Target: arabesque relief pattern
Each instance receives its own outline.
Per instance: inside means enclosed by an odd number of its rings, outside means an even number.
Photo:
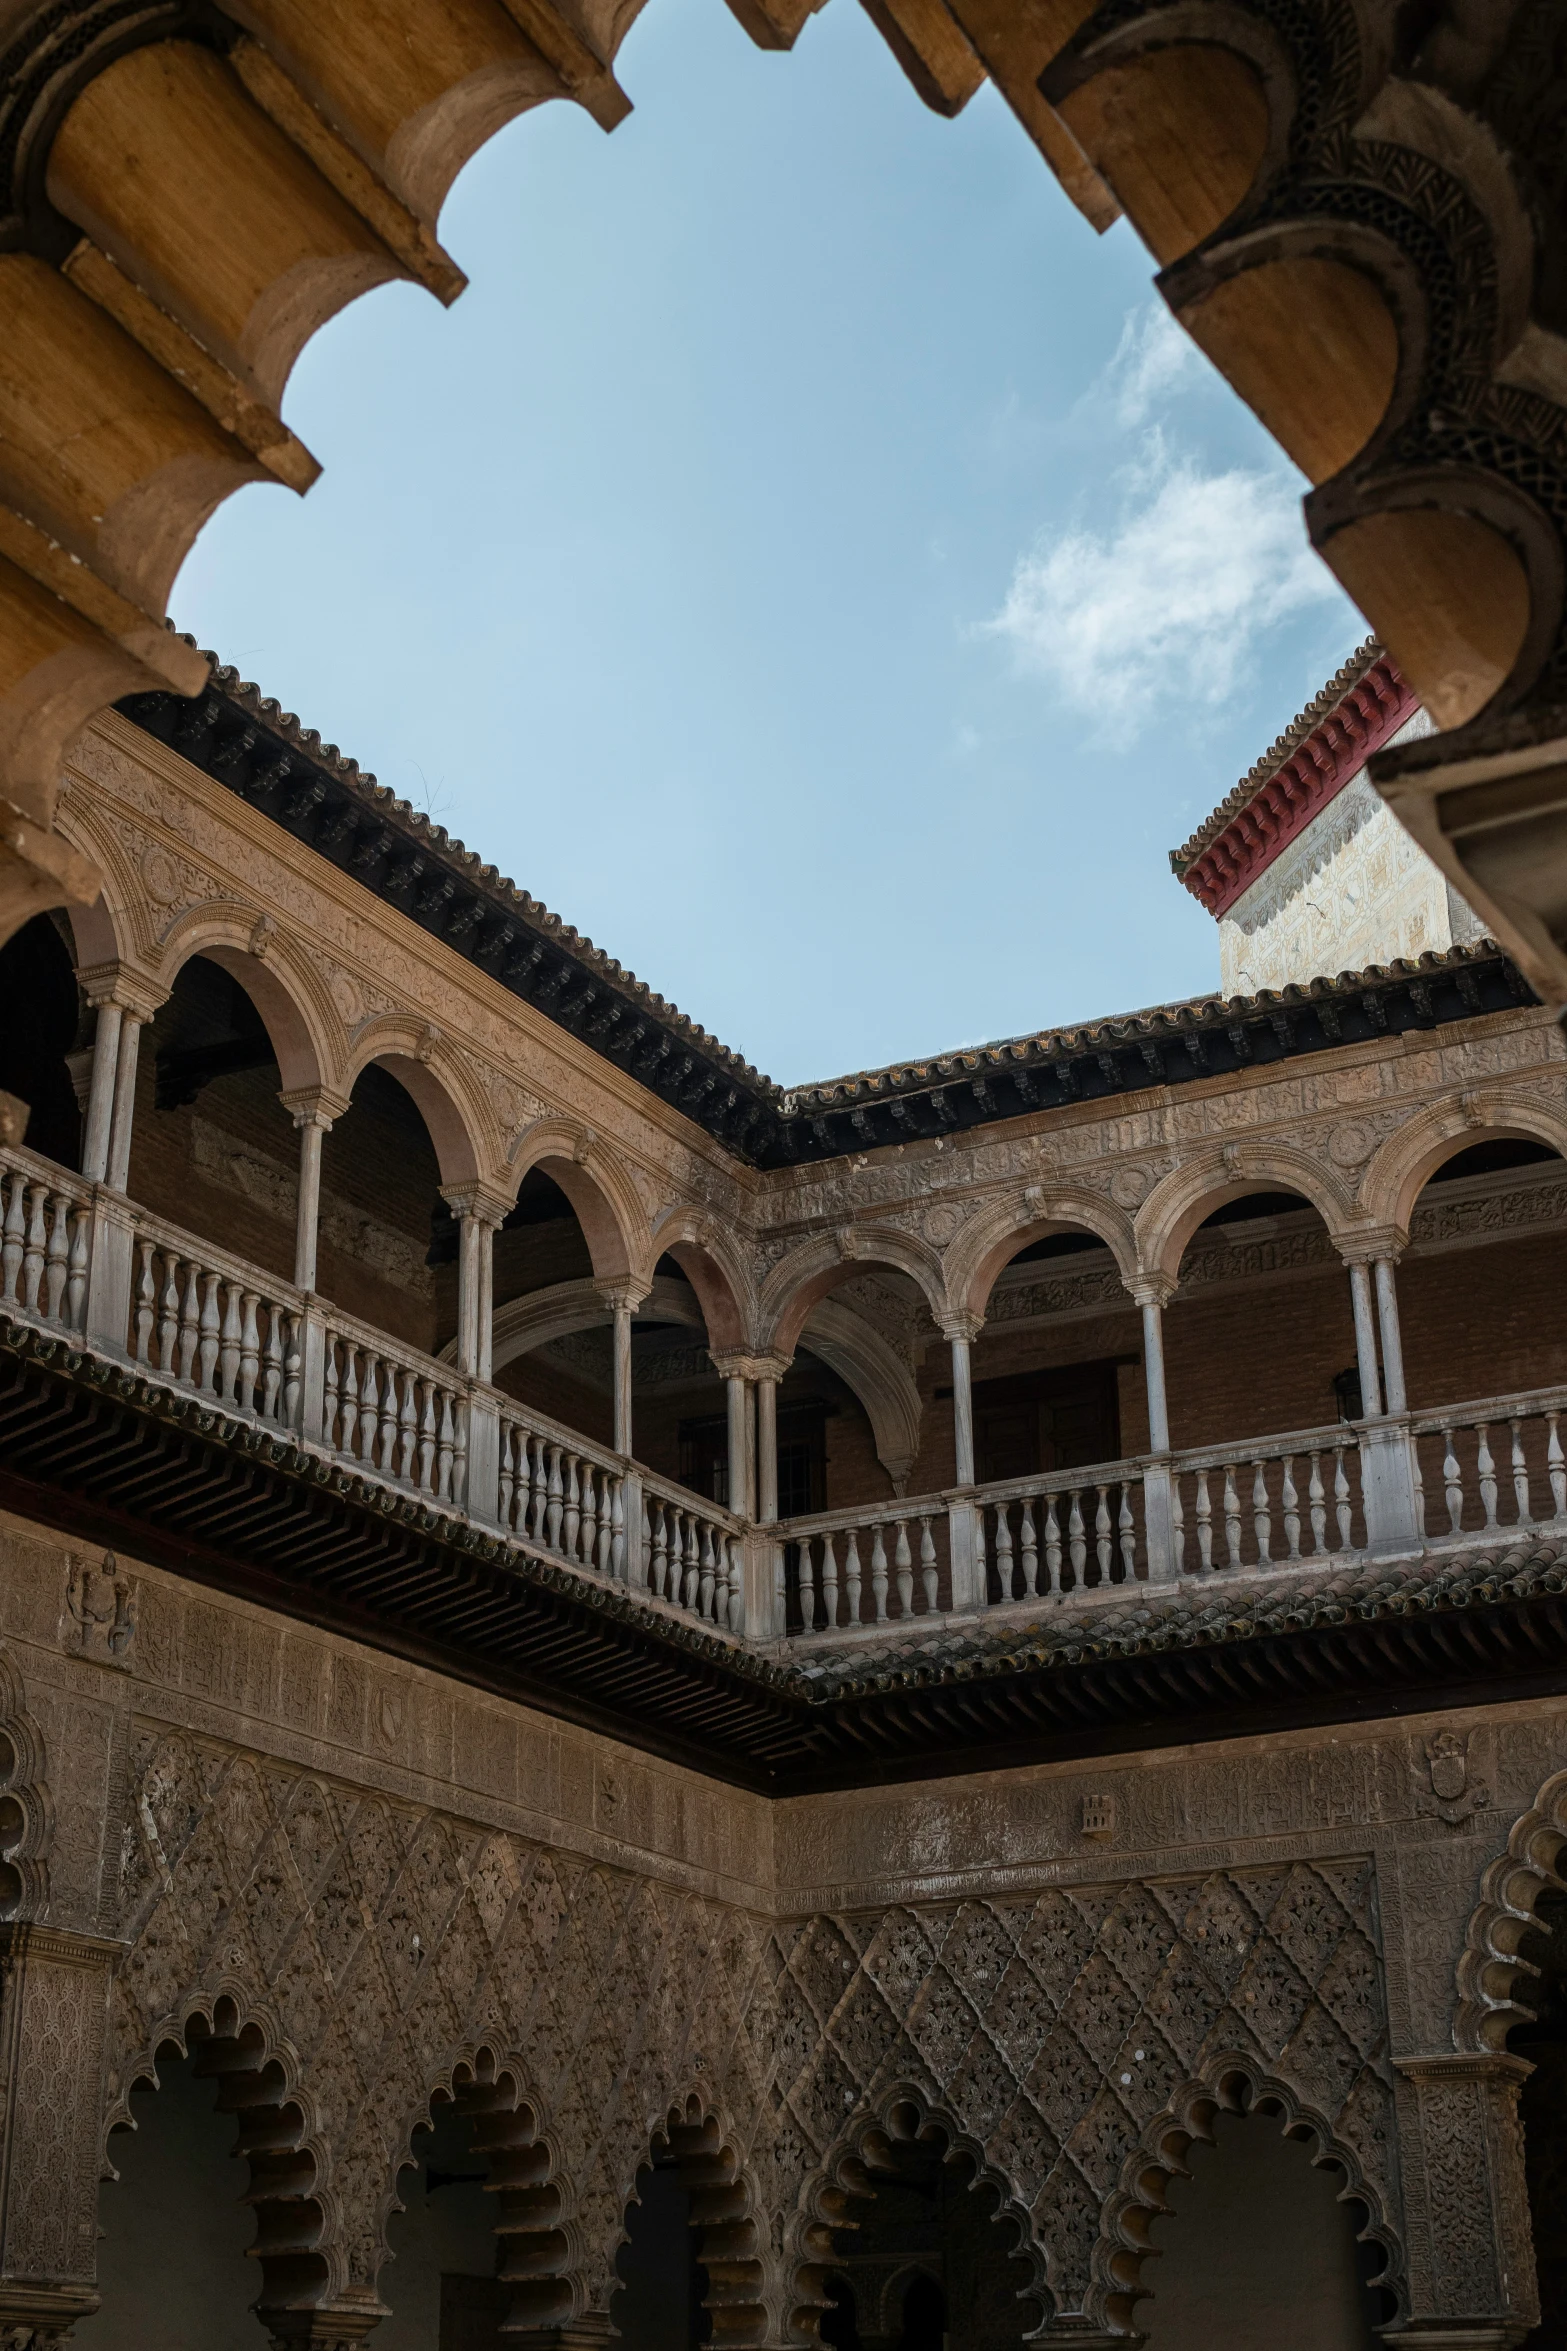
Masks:
[[[1346,2169],[1397,2276],[1391,2076],[1368,1858],[1354,1857],[1047,1890],[1037,1896],[775,1922],[208,1741],[147,1726],[137,1730],[123,1854],[120,1931],[132,1945],[115,1983],[108,2084],[111,2122],[164,2043],[223,1998],[272,2030],[306,2118],[334,2293],[375,2285],[399,2166],[434,2093],[482,2046],[515,2071],[549,2146],[561,2204],[572,2314],[607,2309],[626,2201],[650,2140],[673,2105],[694,2094],[728,2134],[758,2213],[771,2322],[782,2331],[813,2302],[801,2279],[823,2194],[859,2128],[897,2097],[915,2097],[1000,2181],[1058,2318],[1104,2309],[1111,2209],[1168,2120],[1227,2072],[1278,2085]]]

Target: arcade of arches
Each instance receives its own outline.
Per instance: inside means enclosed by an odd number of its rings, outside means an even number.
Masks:
[[[1567,2238],[1562,1922],[1567,1844],[1567,1053],[1559,1027],[1492,940],[1251,999],[1206,999],[785,1095],[233,680],[188,723],[171,700],[119,710],[81,738],[61,818],[107,880],[93,903],[32,916],[0,951],[0,987],[36,1011],[0,1035],[0,1091],[27,1106],[0,1147],[0,2321],[9,2351],[492,2346],[1007,2351],[1018,2345],[1541,2351],[1561,2335]]]

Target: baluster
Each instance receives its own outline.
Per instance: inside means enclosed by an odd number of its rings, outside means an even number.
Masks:
[[[459,1444],[463,1437],[454,1413],[454,1401],[451,1392],[442,1387],[440,1391],[440,1414],[437,1439],[435,1499],[449,1503],[454,1497],[459,1459]]]
[[[418,1381],[418,1414],[416,1483],[421,1492],[432,1493],[438,1438],[437,1390],[435,1384],[427,1375]]]
[[[1045,1563],[1045,1588],[1059,1593],[1062,1589],[1062,1540],[1058,1517],[1056,1495],[1052,1492],[1047,1496],[1044,1535]]]
[[[987,1525],[986,1506],[982,1503],[973,1508],[973,1524],[975,1588],[981,1594],[982,1603],[989,1601],[989,1570],[987,1560]]]
[[[808,1534],[798,1539],[798,1590],[803,1632],[809,1633],[816,1628],[816,1591],[813,1540]]]
[[[667,1596],[669,1549],[669,1535],[667,1506],[660,1501],[656,1503],[652,1524],[650,1574],[651,1590],[661,1599]]]
[[[20,1302],[19,1280],[24,1252],[26,1227],[25,1208],[26,1185],[22,1173],[13,1171],[7,1179],[6,1208],[2,1245],[0,1245],[0,1289],[7,1304]]]
[[[563,1498],[564,1492],[561,1473],[562,1447],[552,1442],[549,1448],[548,1493],[546,1524],[546,1546],[553,1551],[559,1551],[564,1504]]]
[[[283,1381],[283,1315],[277,1305],[269,1301],[267,1305],[266,1335],[259,1367],[259,1377],[261,1389],[261,1414],[266,1419],[275,1420]]]
[[[900,1518],[895,1522],[894,1571],[900,1618],[907,1620],[913,1613],[913,1580],[912,1557],[906,1520]]]
[[[887,1621],[888,1571],[883,1525],[879,1521],[874,1524],[872,1536],[871,1580],[873,1621],[879,1624]]]
[[[135,1360],[144,1365],[150,1362],[157,1301],[156,1284],[152,1269],[154,1245],[150,1239],[142,1237],[138,1240],[140,1267],[137,1286],[134,1351]]]
[[[87,1211],[78,1205],[71,1211],[66,1300],[67,1321],[72,1329],[81,1329],[86,1295],[89,1257],[89,1223]]]
[[[583,1461],[580,1466],[580,1479],[582,1508],[579,1535],[578,1556],[582,1564],[590,1566],[595,1562],[597,1544],[597,1480],[594,1465]]]
[[[858,1530],[851,1528],[847,1533],[844,1582],[847,1607],[847,1622],[856,1625],[862,1621],[862,1569],[858,1546]]]
[[[1497,1528],[1497,1483],[1494,1463],[1488,1444],[1488,1424],[1482,1421],[1478,1426],[1478,1443],[1477,1470],[1482,1502],[1485,1514],[1485,1531]]]
[[[1300,1542],[1301,1526],[1297,1492],[1293,1477],[1293,1456],[1286,1456],[1283,1461],[1282,1472],[1281,1503],[1288,1558],[1291,1562],[1298,1561],[1301,1556]]]
[[[1110,1582],[1111,1554],[1111,1523],[1108,1505],[1108,1485],[1100,1485],[1096,1488],[1098,1499],[1095,1522],[1096,1549],[1098,1572],[1098,1583],[1102,1586]]]
[[[351,1460],[358,1457],[359,1390],[359,1348],[345,1339],[343,1343],[342,1413],[338,1444],[340,1453]]]
[[[1346,1448],[1342,1443],[1334,1447],[1335,1473],[1335,1506],[1338,1526],[1340,1550],[1346,1552],[1352,1549],[1352,1511],[1351,1492],[1345,1462]]]
[[[1567,1513],[1567,1467],[1558,1433],[1558,1411],[1551,1411],[1547,1414],[1548,1434],[1547,1467],[1553,1499],[1553,1519],[1559,1523]]]
[[[745,1607],[742,1549],[739,1537],[730,1536],[726,1538],[729,1563],[729,1630],[737,1634],[743,1631]]]
[[[253,1411],[260,1372],[259,1294],[246,1289],[241,1295],[237,1393],[240,1406],[247,1411]]]
[[[322,1443],[328,1451],[341,1448],[338,1427],[339,1395],[338,1340],[329,1332],[326,1336],[324,1359]]]
[[[1083,1489],[1072,1489],[1071,1494],[1068,1528],[1068,1550],[1074,1589],[1083,1589],[1086,1577],[1087,1539],[1081,1505]]]
[[[823,1622],[829,1628],[835,1628],[839,1621],[839,1587],[838,1564],[833,1534],[829,1531],[822,1535],[822,1553],[820,1585],[823,1605]]]
[[[920,1575],[925,1614],[935,1613],[938,1606],[939,1586],[937,1560],[930,1514],[922,1514],[920,1520]]]
[[[1185,1514],[1180,1476],[1176,1474],[1170,1478],[1170,1515],[1173,1571],[1177,1576],[1185,1573]]]
[[[48,1191],[44,1184],[34,1184],[29,1191],[29,1213],[25,1236],[23,1271],[23,1303],[25,1311],[31,1315],[38,1315],[48,1247],[48,1233],[45,1213]]]
[[[1265,1465],[1262,1459],[1258,1458],[1253,1462],[1254,1472],[1252,1495],[1253,1527],[1257,1550],[1257,1564],[1269,1565],[1271,1557],[1271,1499],[1268,1492]]]
[[[231,1280],[222,1285],[224,1300],[220,1326],[219,1369],[219,1394],[224,1402],[233,1403],[238,1400],[238,1378],[241,1354],[241,1290],[239,1284]]]
[[[1426,1539],[1427,1528],[1425,1484],[1418,1437],[1411,1432],[1410,1449],[1414,1493],[1416,1530],[1422,1542]]]
[[[67,1195],[58,1192],[51,1199],[52,1213],[46,1260],[45,1317],[52,1322],[61,1321],[61,1310],[67,1281],[69,1258],[69,1220],[71,1203]]]
[[[1121,1581],[1128,1582],[1135,1580],[1135,1521],[1131,1503],[1132,1483],[1124,1479],[1121,1484],[1118,1524],[1122,1569]]]
[[[1530,1483],[1523,1441],[1523,1423],[1521,1417],[1514,1415],[1511,1419],[1511,1462],[1517,1524],[1526,1526],[1532,1523]]]
[[[1010,1602],[1014,1596],[1013,1589],[1014,1565],[1012,1536],[1010,1526],[1010,1504],[1002,1500],[994,1505],[995,1523],[994,1557],[998,1587],[997,1598],[1002,1603]]]
[[[468,1432],[466,1399],[449,1399],[453,1430],[453,1447],[447,1485],[442,1498],[461,1506],[466,1506],[467,1494],[466,1479]]]
[[[701,1528],[700,1570],[697,1591],[697,1612],[705,1621],[712,1617],[715,1574],[715,1563],[712,1524],[704,1519]]]
[[[383,1473],[389,1477],[396,1476],[404,1405],[413,1385],[413,1373],[388,1362],[384,1366],[384,1387],[378,1461]]]
[[[1455,1535],[1461,1532],[1464,1500],[1461,1464],[1456,1453],[1454,1427],[1445,1424],[1442,1431],[1445,1447],[1443,1470],[1445,1489],[1445,1498],[1450,1520],[1450,1532]]]
[[[1237,1568],[1241,1563],[1241,1516],[1234,1476],[1234,1465],[1226,1463],[1223,1507],[1229,1568]]]
[[[611,1481],[611,1501],[607,1565],[608,1572],[615,1580],[627,1582],[626,1540],[623,1478],[617,1473]]]
[[[1033,1514],[1033,1498],[1026,1495],[1021,1498],[1019,1562],[1022,1576],[1024,1597],[1036,1597],[1038,1584],[1038,1559],[1036,1529]]]
[[[405,1370],[402,1377],[398,1424],[397,1455],[397,1475],[400,1482],[413,1483],[417,1460],[419,1439],[419,1400],[417,1379],[411,1371]],[[503,1507],[502,1524],[509,1523]]]
[[[181,1300],[178,1375],[183,1382],[195,1385],[200,1340],[201,1307],[200,1302],[200,1269],[194,1261],[186,1261],[183,1295]]]
[[[687,1512],[685,1518],[684,1555],[684,1573],[681,1596],[683,1604],[688,1610],[696,1611],[700,1594],[700,1557],[697,1521],[694,1513]]]
[[[513,1513],[517,1481],[515,1463],[519,1434],[511,1424],[503,1421],[501,1425],[501,1433],[498,1493],[500,1522],[505,1529],[511,1530],[514,1523]]]
[[[291,1314],[287,1317],[284,1337],[282,1415],[284,1424],[292,1428],[298,1427],[302,1380],[301,1317]]]
[[[578,1537],[581,1519],[578,1457],[568,1451],[563,1461],[563,1511],[560,1548],[567,1559],[574,1561],[578,1558]]]
[[[652,1560],[652,1523],[647,1499],[645,1495],[641,1507],[641,1529],[637,1547],[636,1557],[641,1588],[649,1589]]]
[[[1314,1555],[1327,1556],[1325,1493],[1322,1480],[1320,1450],[1314,1448],[1309,1455],[1310,1466],[1308,1486],[1309,1517],[1312,1533]]]
[[[718,1530],[715,1543],[716,1567],[713,1622],[721,1629],[728,1629],[731,1625],[735,1596],[735,1567],[733,1541],[723,1530]]]
[[[197,1384],[203,1393],[215,1393],[218,1362],[220,1353],[222,1320],[218,1303],[219,1273],[205,1270],[201,1276],[202,1295],[200,1309]]]
[[[547,1442],[541,1435],[526,1440],[526,1460],[529,1483],[529,1515],[523,1530],[535,1543],[545,1543],[548,1503]]]
[[[359,1380],[359,1410],[357,1458],[373,1467],[380,1428],[379,1383],[380,1360],[373,1350],[366,1348],[362,1352],[362,1367]]]
[[[1197,1471],[1196,1511],[1200,1572],[1211,1572],[1213,1559],[1212,1505],[1206,1467]]]

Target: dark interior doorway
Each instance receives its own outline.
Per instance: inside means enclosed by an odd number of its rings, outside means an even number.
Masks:
[[[1120,1458],[1120,1421],[1116,1359],[1104,1359],[975,1382],[973,1395],[977,1476],[981,1483],[1025,1478]]]

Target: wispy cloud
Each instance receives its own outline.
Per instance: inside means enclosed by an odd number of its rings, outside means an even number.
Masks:
[[[1123,474],[1124,500],[1115,524],[1105,532],[1076,528],[1045,536],[1018,561],[1004,605],[987,628],[1010,644],[1020,668],[1046,677],[1069,704],[1100,719],[1102,735],[1124,742],[1135,736],[1155,707],[1216,706],[1229,697],[1259,638],[1283,620],[1340,592],[1306,543],[1294,479],[1282,469],[1205,471],[1191,458],[1171,455],[1157,429],[1148,436],[1143,462]]]
[[[1137,428],[1186,384],[1210,378],[1197,347],[1162,303],[1155,301],[1127,313],[1117,350],[1085,396],[1084,405],[1101,409],[1108,400],[1117,424],[1128,431]]]

